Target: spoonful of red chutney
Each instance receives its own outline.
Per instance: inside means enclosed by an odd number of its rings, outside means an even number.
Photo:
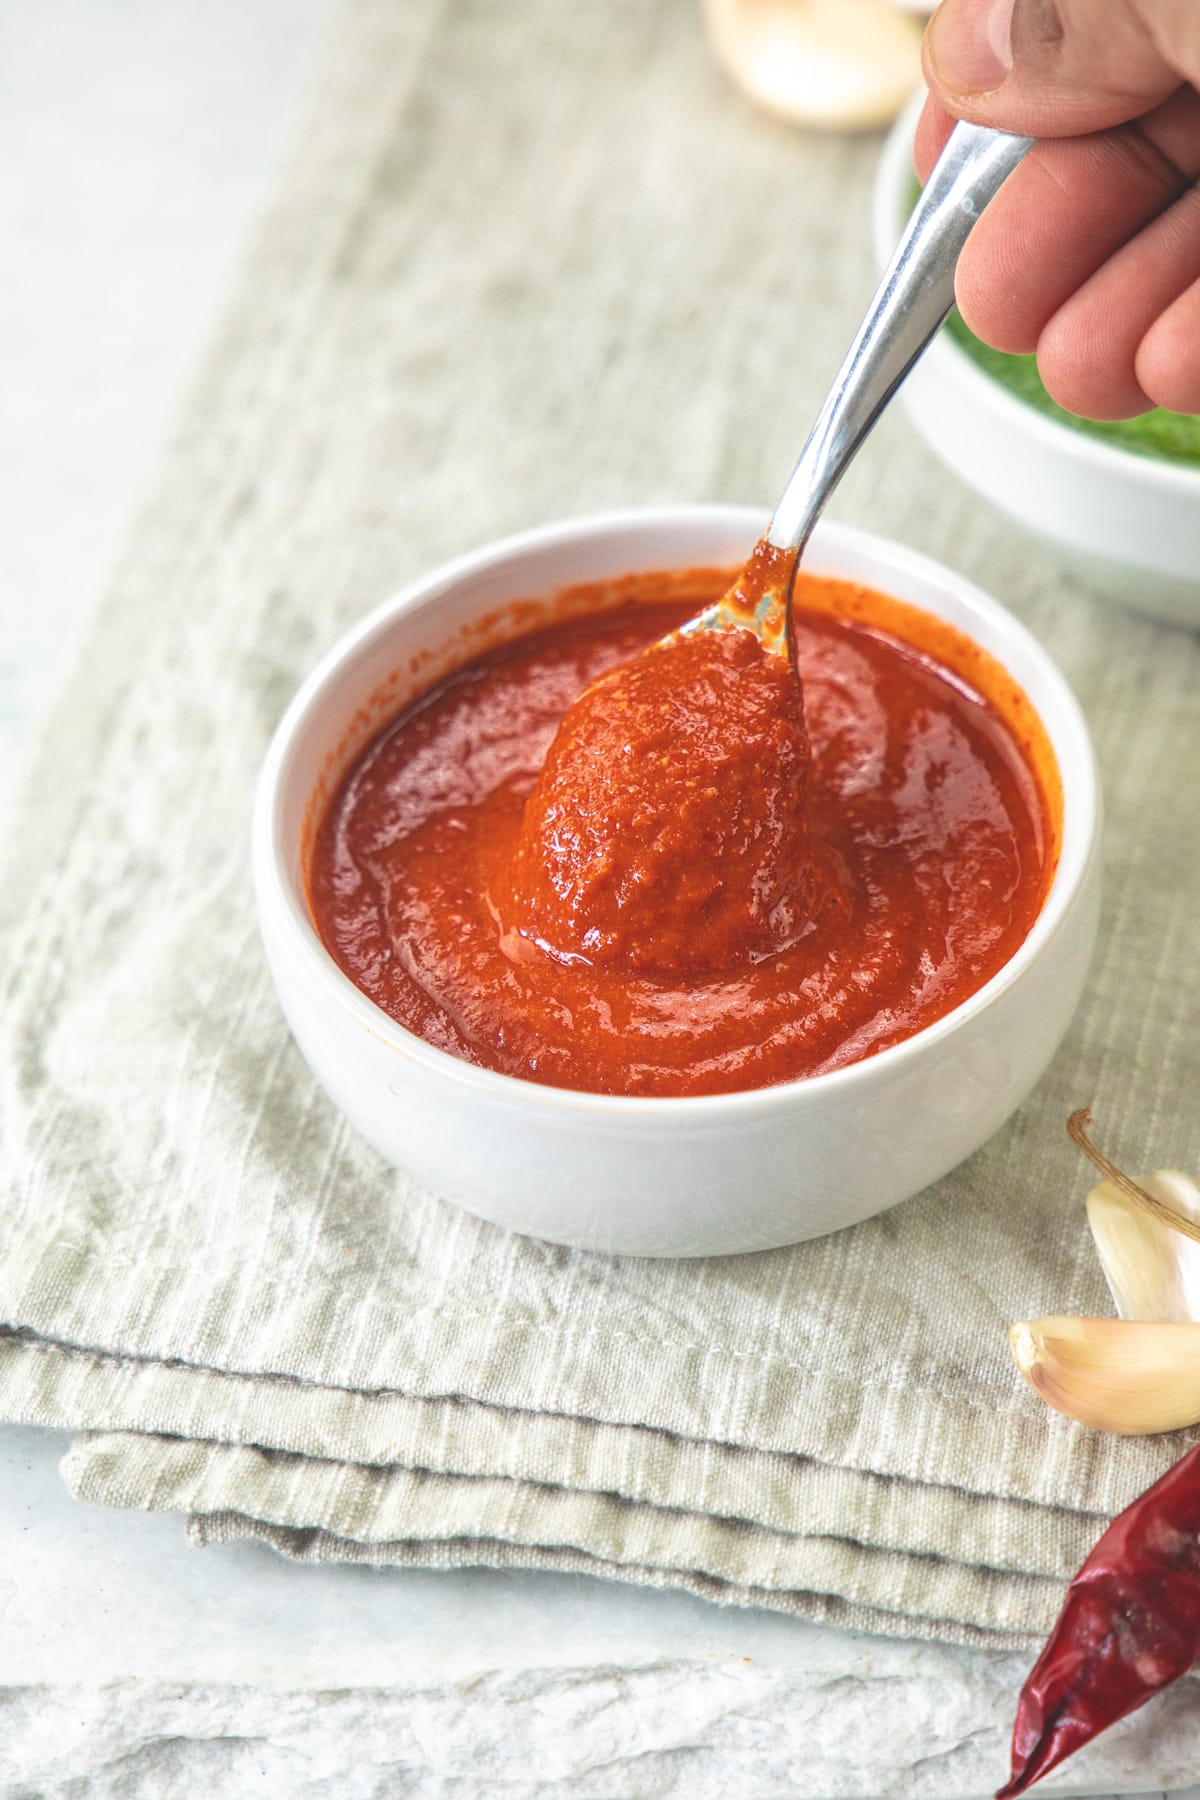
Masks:
[[[976,218],[1034,141],[960,122],[951,134],[827,397],[765,533],[729,591],[695,618],[585,688],[564,717],[524,810],[521,832],[498,906],[503,923],[559,960],[647,975],[696,976],[768,957],[798,941],[822,908],[843,904],[835,871],[806,830],[806,796],[810,755],[792,631],[792,590],[801,554],[829,497],[884,407],[943,322],[953,303],[956,261]]]

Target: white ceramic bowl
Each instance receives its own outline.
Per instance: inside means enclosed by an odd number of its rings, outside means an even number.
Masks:
[[[1036,536],[1063,551],[1091,590],[1127,607],[1176,624],[1200,626],[1200,469],[1120,449],[1038,412],[986,373],[945,331],[932,344],[903,384],[902,400],[921,435],[953,471]],[[882,269],[890,258],[910,208],[913,134],[921,103],[920,97],[904,112],[886,142],[877,171],[872,202],[872,237],[876,263]]]
[[[314,1074],[340,1109],[387,1159],[473,1213],[524,1233],[575,1246],[635,1254],[694,1255],[748,1251],[802,1240],[866,1218],[918,1192],[984,1143],[1028,1093],[1051,1057],[1078,1002],[1096,930],[1099,808],[1092,751],[1078,707],[1055,667],[1020,624],[966,580],[913,552],[863,533],[823,523],[813,540],[805,566],[873,586],[945,618],[986,647],[1021,684],[1045,723],[1064,780],[1065,812],[1060,866],[1031,935],[1001,972],[955,1011],[900,1045],[841,1071],[761,1090],[679,1099],[622,1098],[555,1089],[472,1067],[411,1036],[354,987],[322,946],[305,903],[303,857],[316,812],[352,758],[392,712],[454,663],[458,634],[507,601],[550,596],[564,587],[638,571],[740,563],[766,521],[748,508],[656,508],[555,525],[487,548],[435,571],[383,606],[336,645],[298,693],[278,728],[261,777],[254,824],[254,868],[263,941],[284,1012]]]

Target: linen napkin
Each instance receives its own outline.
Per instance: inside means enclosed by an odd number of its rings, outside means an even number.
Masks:
[[[878,140],[811,139],[751,113],[709,64],[694,9],[675,0],[617,0],[603,8],[350,0],[330,47],[317,106],[253,251],[23,797],[3,888],[3,1231],[0,1235],[0,1416],[79,1430],[64,1468],[76,1494],[112,1505],[181,1511],[201,1543],[255,1536],[296,1557],[582,1569],[859,1627],[971,1643],[1027,1645],[1045,1630],[1100,1523],[1180,1454],[1181,1440],[1110,1440],[1048,1414],[1013,1371],[1004,1333],[1013,1316],[1109,1310],[1082,1218],[1087,1175],[1062,1132],[1071,1106],[1093,1103],[1103,1137],[1131,1168],[1199,1164],[1200,942],[1193,770],[1200,758],[1200,652],[1194,639],[1098,606],[1049,553],[1035,550],[919,447],[900,416],[886,421],[841,491],[838,511],[957,562],[1033,625],[1084,699],[1109,797],[1108,899],[1099,955],[1071,1037],[1031,1101],[983,1151],[932,1190],[857,1229],[786,1251],[702,1263],[603,1258],[514,1237],[464,1215],[385,1166],[332,1111],[293,1049],[263,969],[246,867],[251,790],[271,731],[296,682],[339,632],[407,578],[502,531],[617,502],[775,496],[871,288],[865,213]]]

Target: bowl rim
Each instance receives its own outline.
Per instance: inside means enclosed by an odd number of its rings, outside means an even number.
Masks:
[[[977,398],[1057,452],[1104,473],[1150,487],[1159,487],[1195,498],[1200,486],[1200,464],[1187,465],[1147,452],[1131,451],[1090,435],[1085,423],[1078,428],[1067,426],[1016,395],[982,367],[943,329],[925,351],[924,358],[935,357],[953,365],[956,378],[966,380]],[[908,209],[902,204],[905,185],[913,173],[912,146],[914,131],[927,95],[921,90],[910,99],[887,134],[876,167],[871,196],[871,234],[874,259],[881,270],[891,256]]]
[[[311,715],[348,666],[408,613],[436,601],[467,578],[512,559],[579,540],[723,523],[746,531],[749,544],[768,522],[762,508],[724,503],[683,503],[616,509],[572,517],[503,537],[454,558],[404,586],[336,640],[297,690],[275,729],[259,777],[252,819],[252,858],[259,924],[264,943],[281,918],[289,942],[320,987],[361,1027],[398,1055],[423,1067],[432,1076],[501,1104],[554,1114],[586,1114],[596,1122],[696,1122],[708,1114],[715,1124],[836,1103],[913,1068],[1002,999],[1046,951],[1072,912],[1098,853],[1102,807],[1094,751],[1082,712],[1062,673],[1026,626],[975,583],[932,557],[862,528],[822,520],[812,542],[818,567],[842,548],[885,558],[899,573],[953,588],[958,598],[1028,658],[1054,697],[1053,723],[1038,709],[1061,765],[1057,737],[1073,741],[1080,766],[1069,795],[1064,774],[1062,832],[1058,864],[1038,915],[1023,942],[998,971],[950,1012],[895,1045],[833,1071],[767,1086],[703,1095],[624,1096],[551,1086],[471,1064],[431,1045],[383,1012],[335,963],[289,876],[281,813],[285,776]],[[991,651],[1019,684],[1025,685],[1000,653]]]

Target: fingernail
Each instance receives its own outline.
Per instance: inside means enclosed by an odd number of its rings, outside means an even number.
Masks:
[[[930,24],[929,50],[935,69],[948,91],[959,94],[991,92],[1003,84],[1012,68],[1012,22],[1015,0],[945,0]]]

